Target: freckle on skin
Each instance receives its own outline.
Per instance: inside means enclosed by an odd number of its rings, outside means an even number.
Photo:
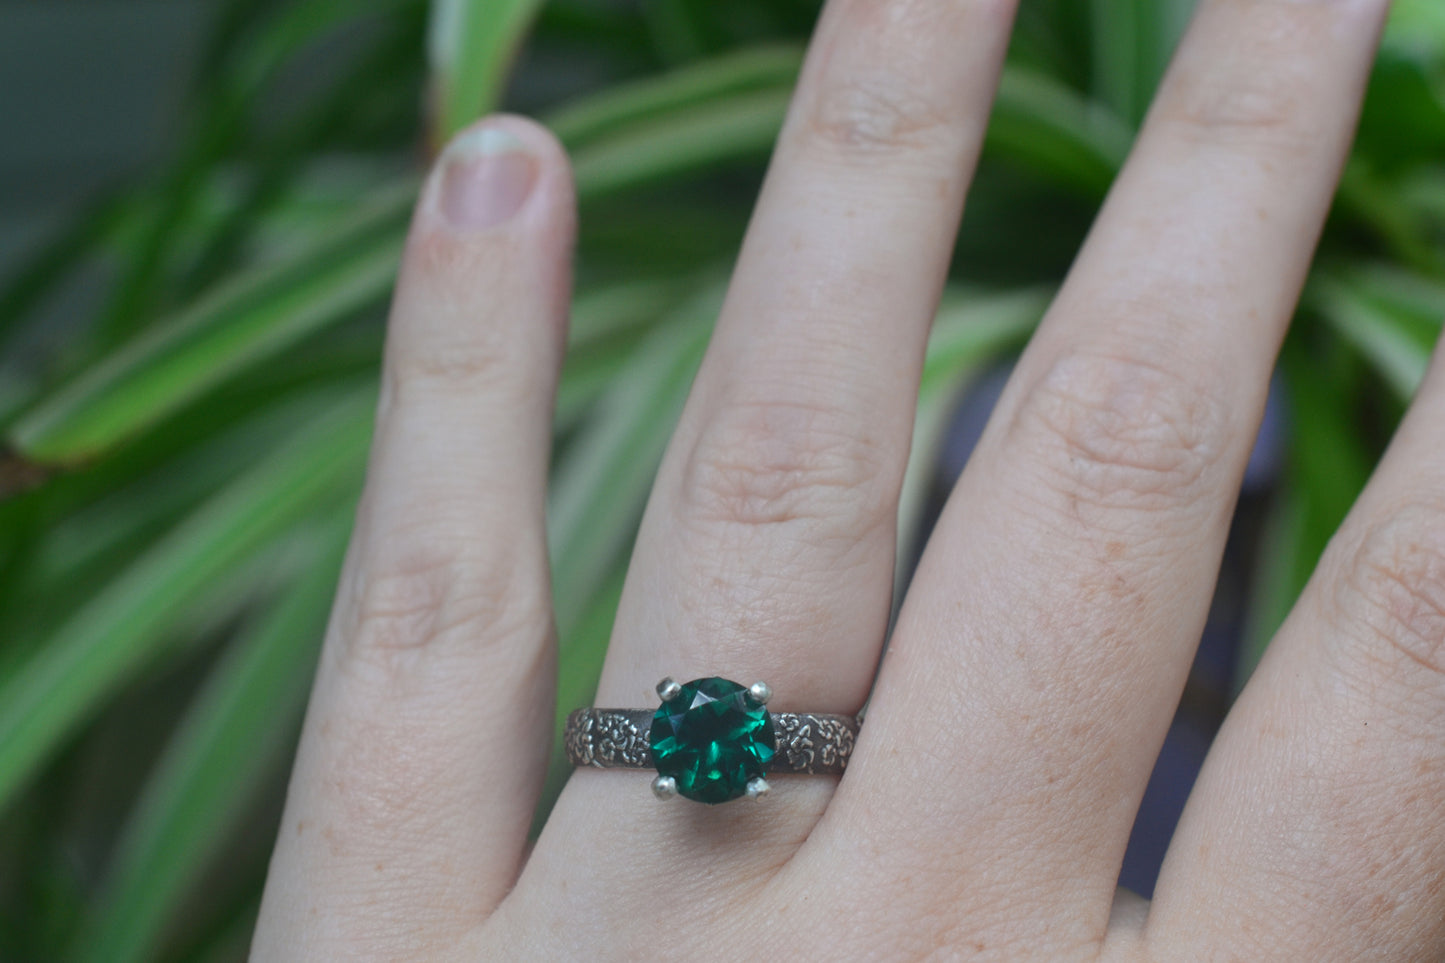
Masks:
[[[331,856],[338,859],[343,853],[343,848],[336,832],[332,826],[326,826],[321,833],[328,844]]]
[[[306,827],[306,822],[303,820],[299,820],[296,825],[295,831],[298,836],[301,835]]]

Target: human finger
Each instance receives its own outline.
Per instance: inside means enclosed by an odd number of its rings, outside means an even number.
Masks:
[[[957,917],[974,912],[985,941],[1047,926],[1047,939],[1072,946],[1102,939],[1130,826],[1201,632],[1238,485],[1263,408],[1270,373],[1346,155],[1386,3],[1208,0],[1200,5],[1133,151],[1063,289],[1026,352],[933,536],[904,606],[851,770],[822,827],[819,846],[848,849],[850,829],[882,813],[907,841],[882,868],[907,887],[929,880],[957,899]],[[919,872],[897,875],[899,860]]]
[[[493,118],[463,133],[445,150],[422,192],[407,244],[388,331],[382,390],[367,484],[321,660],[259,923],[256,953],[262,958],[339,959],[385,946],[392,956],[429,957],[481,920],[515,879],[545,765],[554,683],[550,596],[543,523],[553,390],[565,339],[574,202],[569,169],[560,147],[545,130],[520,118]]]
[[[1374,478],[1333,540],[1309,584],[1218,736],[1173,841],[1157,890],[1149,930],[1178,947],[1207,946],[1218,956],[1257,959],[1436,961],[1445,956],[1445,603],[1445,352],[1437,351],[1431,371]]]

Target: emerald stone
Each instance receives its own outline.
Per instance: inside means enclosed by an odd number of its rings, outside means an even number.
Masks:
[[[751,695],[747,687],[726,679],[713,677],[688,681],[674,698],[664,700],[654,715],[648,740],[659,776],[674,778],[679,796],[707,803],[721,803],[744,795],[749,781],[762,776],[776,749],[774,727],[767,709]]]

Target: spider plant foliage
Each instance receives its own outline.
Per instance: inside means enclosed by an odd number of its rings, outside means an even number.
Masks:
[[[550,516],[561,654],[559,712],[590,698],[647,486],[699,360],[817,9],[817,0],[375,0],[228,0],[218,9],[173,154],[144,177],[94,200],[0,285],[0,841],[0,959],[243,959],[305,696],[363,473],[385,310],[424,157],[456,129],[500,105],[535,113],[552,125],[573,155],[583,213],[570,351],[560,390]],[[1354,496],[1420,377],[1445,309],[1445,19],[1436,0],[1397,0],[1349,166],[1280,369],[1290,410],[1289,454],[1263,545],[1252,638],[1268,638]],[[1025,0],[927,362],[903,510],[908,534],[946,412],[969,373],[1015,349],[1033,328],[1120,164],[1192,7],[1190,0]],[[61,293],[94,290],[82,314]]]

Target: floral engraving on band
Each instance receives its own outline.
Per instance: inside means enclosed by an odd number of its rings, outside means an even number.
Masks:
[[[838,772],[844,768],[852,752],[856,737],[856,725],[842,717],[817,715],[808,713],[781,713],[774,716],[778,753],[773,762],[772,769],[799,773]]]
[[[565,750],[569,761],[578,766],[642,768],[650,767],[652,763],[645,732],[628,713],[579,710],[569,720],[566,733]]]

